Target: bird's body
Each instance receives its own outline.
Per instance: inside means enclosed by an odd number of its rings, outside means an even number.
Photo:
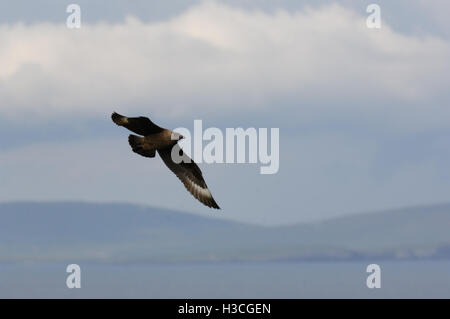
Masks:
[[[181,181],[189,192],[198,200],[208,207],[220,209],[211,194],[203,178],[202,173],[197,164],[188,157],[181,149],[177,143],[183,137],[179,134],[167,129],[158,126],[149,119],[144,117],[129,118],[113,112],[112,117],[113,122],[128,129],[133,132],[143,136],[129,135],[129,143],[134,152],[145,157],[154,158],[157,151],[166,165]],[[172,154],[177,154],[182,158],[181,162],[172,158]]]
[[[134,135],[129,135],[129,143],[132,148],[134,152],[146,157],[155,157],[155,152],[159,149],[163,149],[167,147],[173,147],[177,142],[177,140],[172,140],[172,135],[173,133],[169,130],[164,130],[161,132],[152,134],[147,136],[141,137]]]

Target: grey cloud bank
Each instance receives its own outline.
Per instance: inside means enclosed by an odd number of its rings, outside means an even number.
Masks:
[[[83,20],[89,23],[104,21],[111,23],[123,22],[127,16],[132,15],[146,22],[166,20],[181,13],[194,5],[203,3],[203,0],[173,0],[169,2],[158,1],[136,0],[131,2],[124,0],[98,0],[94,2],[89,0],[78,0],[77,2],[84,10]],[[446,13],[449,7],[448,0],[436,0],[432,1],[420,0],[379,0],[375,2],[382,6],[384,20],[401,32],[418,34],[431,33],[446,37],[450,37]],[[13,2],[2,0],[0,4],[0,21],[7,23],[15,23],[19,21],[26,23],[32,23],[45,22],[60,23],[65,20],[65,9],[68,4],[57,0],[39,0],[31,2],[26,0],[17,0]],[[282,9],[289,11],[301,10],[307,7],[316,7],[326,4],[337,3],[333,0],[281,0],[277,1],[265,0],[253,0],[249,1],[235,0],[223,0],[215,2],[226,4],[249,11],[259,11],[269,13]],[[338,3],[363,14],[367,5],[372,2],[356,0],[342,0]]]
[[[268,225],[315,221],[350,213],[429,203],[447,202],[450,188],[450,175],[448,169],[450,154],[447,141],[443,136],[415,137],[378,138],[359,136],[357,132],[305,132],[296,136],[288,136],[280,130],[280,172],[273,175],[259,175],[259,169],[248,164],[204,164],[200,166],[208,181],[208,185],[221,203],[224,212],[212,216]],[[99,202],[124,202],[151,205],[175,209],[181,207],[187,211],[211,217],[210,211],[193,201],[176,178],[166,171],[163,163],[131,155],[125,137],[110,139],[96,139],[85,141],[41,143],[0,152],[0,195],[0,201],[23,200],[79,200]]]
[[[334,5],[292,12],[280,10],[273,13],[246,11],[217,3],[202,3],[166,21],[146,23],[132,17],[119,24],[86,24],[79,30],[68,30],[64,24],[0,25],[0,37],[3,50],[0,65],[0,113],[11,118],[29,112],[40,117],[57,116],[64,117],[67,111],[77,115],[109,112],[112,105],[118,105],[128,111],[144,111],[158,115],[184,116],[207,110],[213,105],[215,114],[225,114],[238,110],[243,111],[270,110],[274,102],[297,117],[316,117],[334,111],[350,114],[361,111],[375,116],[381,112],[389,112],[394,120],[394,125],[404,121],[404,116],[425,118],[433,124],[441,122],[442,117],[435,114],[448,111],[439,103],[423,106],[428,100],[448,101],[448,91],[445,84],[449,76],[450,44],[440,38],[431,36],[421,37],[408,36],[395,32],[387,25],[376,31],[366,28],[364,16],[338,5]],[[395,104],[385,105],[386,100],[395,101]]]

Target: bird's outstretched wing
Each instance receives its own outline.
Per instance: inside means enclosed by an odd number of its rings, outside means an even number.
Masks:
[[[111,117],[114,123],[120,126],[123,126],[133,132],[140,135],[146,136],[157,133],[161,132],[163,129],[152,122],[149,118],[145,117],[136,117],[132,118],[126,117],[114,112]]]
[[[173,145],[175,146],[157,150],[160,156],[166,165],[181,181],[189,192],[197,199],[205,205],[212,208],[221,209],[215,201],[204,180],[200,169],[195,162],[188,157],[182,150],[178,144]],[[171,154],[172,150],[182,156],[183,160],[179,164],[173,161]]]

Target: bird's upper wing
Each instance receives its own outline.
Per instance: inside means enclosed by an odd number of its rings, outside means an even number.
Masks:
[[[136,117],[132,118],[126,117],[114,112],[111,117],[114,123],[120,126],[124,126],[124,127],[137,134],[145,136],[161,132],[163,129],[152,122],[149,118],[145,117]]]
[[[157,150],[160,156],[168,168],[179,178],[186,188],[192,195],[206,206],[218,209],[220,208],[212,196],[202,176],[202,173],[197,164],[184,153],[178,144],[173,145],[175,146]],[[183,160],[179,164],[173,161],[171,156],[172,148],[174,152],[179,152],[179,153]]]

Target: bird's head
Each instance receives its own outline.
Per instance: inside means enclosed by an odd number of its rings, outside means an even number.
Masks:
[[[171,137],[172,140],[174,141],[178,141],[184,138],[184,136],[176,132],[172,132]]]

